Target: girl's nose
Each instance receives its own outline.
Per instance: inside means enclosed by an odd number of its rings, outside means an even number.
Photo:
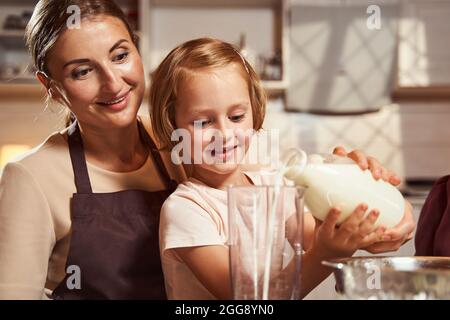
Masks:
[[[227,144],[228,140],[232,139],[233,135],[233,131],[232,127],[228,125],[227,121],[226,121],[223,120],[218,122],[216,129],[219,130],[223,143],[225,146]]]

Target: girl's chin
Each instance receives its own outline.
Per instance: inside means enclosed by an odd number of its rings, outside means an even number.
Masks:
[[[210,172],[214,174],[225,175],[233,173],[234,171],[238,169],[239,165],[235,163],[225,163],[221,164],[215,164],[202,168],[205,170]]]

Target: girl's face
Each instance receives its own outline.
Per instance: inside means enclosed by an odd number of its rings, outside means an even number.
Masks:
[[[253,117],[247,82],[242,74],[241,66],[235,64],[231,64],[225,67],[200,70],[195,71],[179,84],[178,95],[175,105],[175,120],[177,128],[187,130],[191,138],[191,160],[194,165],[194,172],[200,170],[218,174],[228,174],[235,170],[247,152],[253,128]],[[197,155],[201,149],[201,157]]]
[[[143,97],[145,87],[143,66],[138,52],[126,27],[120,19],[109,16],[102,16],[95,19],[82,21],[81,28],[65,30],[59,37],[50,51],[47,59],[47,63],[53,85],[50,86],[53,97],[59,100],[68,100],[69,107],[76,116],[81,125],[103,129],[123,127],[130,125],[134,122]]]

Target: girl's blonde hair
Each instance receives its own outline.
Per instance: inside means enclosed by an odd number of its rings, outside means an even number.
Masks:
[[[179,84],[185,79],[190,72],[203,69],[222,67],[235,63],[241,66],[241,71],[247,81],[253,116],[253,125],[255,130],[261,130],[265,114],[266,104],[266,95],[257,74],[252,67],[239,52],[237,48],[226,42],[217,39],[207,38],[200,38],[183,43],[173,49],[152,74],[152,84],[150,90],[150,114],[153,128],[155,135],[159,142],[161,148],[166,149],[173,147],[176,143],[171,140],[171,134],[176,129],[175,120],[175,103],[177,98],[178,88]]]

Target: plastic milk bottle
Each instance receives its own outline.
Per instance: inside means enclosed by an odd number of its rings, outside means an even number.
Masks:
[[[375,225],[383,225],[390,228],[398,224],[404,215],[405,200],[397,188],[382,180],[375,180],[369,170],[362,171],[354,161],[348,158],[331,155],[321,155],[315,154],[308,156],[303,150],[291,149],[283,158],[282,172],[287,179],[291,180],[297,185],[307,187],[304,195],[306,206],[317,219],[324,220],[332,207],[340,207],[341,213],[338,224],[345,220],[360,203],[366,203],[368,207],[367,213],[374,209],[378,209],[380,213]]]

